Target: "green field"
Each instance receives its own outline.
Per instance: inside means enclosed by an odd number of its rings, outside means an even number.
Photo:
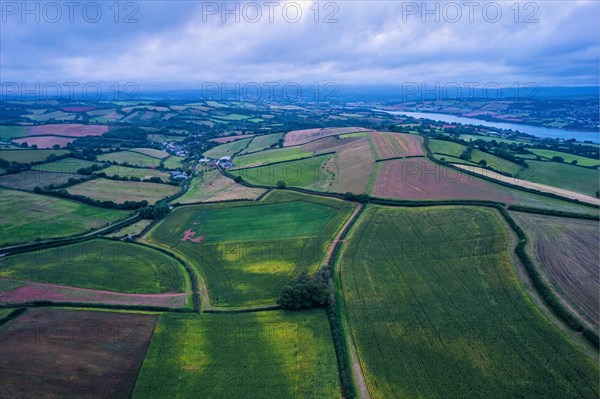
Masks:
[[[64,158],[56,161],[35,165],[31,169],[40,171],[53,172],[66,173],[75,174],[81,168],[85,168],[89,167],[93,165],[102,165],[101,163],[84,160],[77,159],[68,157],[70,158]]]
[[[172,170],[181,168],[185,165],[182,164],[183,158],[176,156],[171,156],[163,160],[163,166],[165,169]]]
[[[10,162],[16,162],[24,164],[39,162],[45,161],[49,155],[53,154],[58,156],[63,155],[70,152],[67,150],[37,150],[31,149],[29,150],[0,150],[0,158]]]
[[[204,155],[205,157],[213,159],[218,159],[224,156],[232,156],[236,153],[246,148],[246,147],[250,142],[253,138],[243,139],[234,141],[229,143],[219,145],[205,152]]]
[[[352,204],[342,201],[286,192],[273,192],[259,202],[200,205],[176,208],[166,218],[149,232],[148,241],[168,248],[183,255],[205,277],[212,304],[218,306],[239,306],[265,304],[272,304],[279,295],[282,288],[293,280],[303,271],[314,271],[319,264],[332,238],[352,209]],[[186,231],[190,234],[191,239],[183,241]]]
[[[29,126],[12,126],[0,125],[0,140],[5,141],[12,138],[17,138],[24,137],[29,135]]]
[[[297,187],[310,189],[321,190],[329,184],[335,181],[335,176],[325,170],[325,165],[332,156],[330,153],[326,155],[318,156],[304,159],[246,169],[233,170],[230,173],[237,176],[241,176],[244,180],[252,184],[268,186],[275,186],[279,180],[285,181],[287,187]]]
[[[600,188],[600,172],[595,169],[584,168],[563,163],[538,161],[528,160],[529,168],[522,170],[518,177],[522,179],[538,183],[557,187],[593,196]]]
[[[301,147],[291,147],[289,148],[273,149],[250,154],[237,156],[233,159],[234,167],[238,169],[254,166],[294,160],[311,157],[314,153],[312,152],[303,151]]]
[[[186,275],[183,267],[174,259],[154,249],[135,244],[101,239],[96,239],[76,244],[40,250],[4,257],[0,263],[0,277],[25,280],[126,293],[149,293],[186,292]]]
[[[129,178],[133,177],[141,179],[149,179],[153,177],[159,177],[164,182],[168,182],[170,179],[170,175],[171,174],[154,169],[129,167],[120,165],[110,165],[110,166],[97,172],[99,173],[105,173],[108,177],[117,175],[121,177],[127,177]]]
[[[150,148],[132,148],[130,151],[139,153],[153,157],[161,159],[168,157],[170,155],[168,152],[161,150]]]
[[[125,218],[130,214],[124,211],[101,208],[70,200],[24,192],[12,190],[0,189],[0,208],[3,212],[0,216],[0,245],[32,241],[38,238],[43,239],[61,237],[85,233],[92,229],[96,229]]]
[[[433,398],[516,398],[598,398],[598,366],[591,357],[573,344],[537,307],[525,291],[512,265],[512,249],[507,231],[494,210],[470,207],[392,208],[369,206],[353,229],[340,259],[341,281],[349,323],[372,398],[414,397]]]
[[[531,152],[544,158],[549,159],[555,156],[559,156],[563,158],[565,163],[569,164],[576,159],[577,165],[582,166],[596,166],[600,165],[600,161],[598,159],[594,159],[571,154],[557,151],[541,149],[530,149]]]
[[[280,139],[283,138],[283,133],[279,133],[275,134],[272,134],[256,136],[254,137],[248,146],[242,153],[254,152],[259,151],[270,148],[273,145],[277,144]]]
[[[458,157],[468,148],[461,144],[456,143],[449,141],[431,139],[429,142],[429,147],[433,153],[442,154]]]
[[[340,398],[340,392],[336,358],[326,315],[321,309],[302,312],[285,312],[277,311],[230,315],[164,315],[160,319],[135,387],[133,398],[255,398]]]
[[[68,187],[67,190],[70,194],[77,195],[81,195],[101,201],[112,201],[116,203],[123,203],[126,201],[141,201],[146,200],[149,204],[153,204],[165,198],[173,195],[179,191],[179,187],[165,184],[145,182],[120,181],[101,178],[91,180]]]
[[[125,164],[133,165],[141,167],[158,167],[160,163],[160,159],[139,153],[130,151],[118,151],[97,156],[97,161],[107,161],[114,162],[120,164]]]

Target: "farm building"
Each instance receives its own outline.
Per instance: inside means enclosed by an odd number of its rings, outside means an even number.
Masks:
[[[171,174],[171,178],[174,180],[180,180],[187,179],[188,177],[187,173],[178,171],[173,171],[169,172]]]
[[[233,167],[233,163],[231,161],[231,156],[224,156],[219,159],[217,164],[222,168],[224,169],[228,169]]]

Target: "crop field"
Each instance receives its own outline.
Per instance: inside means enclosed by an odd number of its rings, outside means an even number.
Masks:
[[[421,136],[397,133],[390,133],[375,132],[370,133],[377,155],[378,159],[384,159],[405,156],[413,156],[424,155],[422,144],[423,140]]]
[[[221,144],[227,143],[253,137],[256,136],[253,134],[248,134],[244,135],[241,135],[227,136],[210,139],[209,141]]]
[[[303,144],[319,139],[330,136],[352,133],[367,131],[371,130],[358,127],[343,127],[341,128],[322,128],[291,131],[285,134],[284,139],[284,146],[291,146]]]
[[[105,133],[109,130],[108,126],[102,125],[65,124],[48,124],[44,125],[31,126],[27,135],[34,136],[39,136],[54,135],[72,137],[99,136]]]
[[[0,376],[0,390],[5,398],[77,398],[86,399],[109,398],[129,398],[134,387],[138,371],[143,361],[158,317],[151,315],[36,308],[0,328]]]
[[[0,188],[0,209],[11,210],[0,215],[0,245],[11,243],[29,242],[39,238],[43,239],[61,237],[84,233],[104,226],[126,218],[130,212],[101,208],[78,202],[54,197]]]
[[[50,185],[57,186],[68,183],[69,179],[73,178],[75,179],[88,178],[88,176],[76,174],[50,172],[35,170],[28,170],[28,171],[0,176],[0,186],[8,188],[32,191],[38,186],[42,188],[50,187]]]
[[[600,278],[598,266],[598,260],[600,236],[598,222],[585,220],[569,219],[516,212],[511,214],[523,228],[529,236],[531,245],[530,250],[533,258],[538,265],[538,269],[547,277],[554,289],[572,305],[574,305],[577,311],[597,328],[600,315],[599,306]]]
[[[279,133],[275,134],[272,134],[257,136],[252,140],[248,146],[242,153],[254,152],[264,150],[269,148],[273,145],[277,144],[279,140],[283,138],[283,133]]]
[[[107,161],[114,162],[118,164],[127,164],[142,167],[158,167],[160,163],[160,159],[139,153],[130,151],[120,151],[116,152],[108,153],[97,156],[97,161]]]
[[[341,283],[350,327],[369,391],[373,398],[415,397],[432,398],[514,398],[597,398],[599,393],[598,364],[574,344],[539,311],[522,286],[511,262],[509,234],[496,213],[490,209],[463,207],[401,208],[369,206],[353,229],[340,257]]]
[[[220,201],[240,199],[250,199],[254,200],[266,191],[265,189],[247,187],[236,183],[231,179],[221,175],[216,169],[203,171],[201,176],[194,177],[190,183],[187,192],[175,200],[178,203],[185,204],[210,201]]]
[[[329,183],[313,186],[316,190],[341,193],[350,192],[360,194],[366,191],[371,173],[375,163],[375,155],[373,151],[368,137],[356,137],[344,139],[339,139],[335,137],[329,137],[311,142],[302,146],[303,151],[313,151],[317,153],[330,152],[332,151],[336,153],[324,164],[323,169],[329,176],[320,183]]]
[[[154,169],[129,167],[120,165],[111,165],[104,169],[99,170],[97,173],[105,173],[108,177],[117,175],[121,177],[126,177],[131,178],[133,177],[141,179],[149,179],[153,177],[159,177],[164,182],[168,182],[170,179],[170,175],[171,174]]]
[[[224,144],[222,144],[207,151],[204,154],[205,157],[213,159],[218,159],[224,156],[232,156],[236,153],[246,148],[246,146],[251,142],[251,137],[246,139],[238,140]]]
[[[85,160],[78,159],[68,157],[70,158],[64,158],[59,160],[41,164],[34,165],[30,168],[33,170],[48,172],[55,172],[60,173],[75,174],[79,169],[83,168],[87,168],[93,165],[102,165],[101,163]]]
[[[237,176],[241,176],[244,180],[252,184],[268,186],[275,186],[278,181],[284,181],[288,187],[297,187],[325,191],[335,182],[335,165],[327,165],[332,156],[330,154],[298,160],[246,169],[232,170],[230,173]]]
[[[595,169],[584,168],[567,164],[555,162],[547,162],[530,160],[528,163],[530,167],[522,170],[518,177],[522,179],[542,184],[553,186],[572,191],[592,196],[600,189],[600,172]]]
[[[379,170],[378,175],[373,187],[373,195],[385,198],[393,198],[414,200],[441,199],[468,199],[491,200],[506,202],[513,202],[513,197],[506,189],[433,163],[425,158],[416,158],[414,159],[398,159],[383,162]]]
[[[39,250],[3,257],[0,261],[0,277],[64,285],[77,287],[128,293],[160,293],[185,291],[186,283],[185,273],[176,260],[154,249],[135,244],[101,239],[95,239],[81,243]]]
[[[144,182],[119,181],[100,178],[91,180],[68,187],[67,190],[70,194],[77,195],[81,195],[101,201],[112,201],[116,203],[123,203],[127,201],[141,201],[146,200],[149,204],[153,204],[178,192],[180,187],[165,184]]]
[[[67,145],[75,140],[75,138],[64,137],[56,136],[30,136],[12,140],[14,142],[20,145],[25,142],[30,147],[35,145],[39,148],[51,148],[56,145],[58,145],[61,147],[66,147]]]
[[[584,166],[596,166],[600,165],[600,160],[591,158],[584,157],[572,154],[557,151],[541,149],[531,149],[530,151],[535,154],[545,158],[550,159],[555,156],[560,156],[565,160],[564,162],[569,164],[576,159],[577,165]]]
[[[0,158],[10,162],[16,162],[26,164],[37,162],[41,162],[47,160],[48,156],[52,154],[59,156],[70,152],[66,150],[38,150],[32,149],[30,150],[0,150]]]
[[[149,148],[131,148],[130,151],[139,153],[150,156],[156,158],[162,159],[167,157],[170,155],[168,152],[161,150]]]
[[[372,189],[373,195],[377,197],[416,200],[468,199],[498,201],[547,209],[554,209],[566,211],[590,213],[594,214],[593,209],[579,205],[539,195],[505,187],[435,164],[428,160],[416,158],[418,159],[399,159],[382,162]],[[508,182],[515,184],[518,179],[507,178]]]
[[[147,241],[171,248],[186,257],[205,276],[212,304],[216,306],[232,306],[272,304],[284,286],[292,281],[302,272],[314,271],[321,260],[333,236],[349,215],[353,205],[342,201],[284,192],[273,192],[258,203],[233,203],[192,206],[176,208],[148,234]]]
[[[252,397],[259,398],[340,398],[340,392],[336,358],[326,315],[321,309],[301,312],[286,312],[276,311],[229,315],[165,315],[161,317],[135,387],[133,398],[226,398],[231,399]]]
[[[233,160],[234,166],[239,169],[243,168],[252,167],[279,162],[294,160],[311,157],[314,152],[308,152],[299,147],[294,147],[290,148],[281,148],[263,151],[245,155],[236,156]]]

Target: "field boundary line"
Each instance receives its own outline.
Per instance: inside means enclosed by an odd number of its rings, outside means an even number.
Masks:
[[[364,370],[359,358],[353,335],[349,326],[346,307],[341,278],[341,268],[339,264],[339,256],[344,250],[344,243],[346,238],[363,213],[366,208],[366,204],[363,204],[357,208],[357,212],[351,222],[346,227],[341,238],[337,243],[335,252],[333,257],[330,261],[330,266],[332,270],[331,282],[334,288],[334,302],[330,307],[329,315],[338,362],[340,366],[340,379],[348,378],[350,382],[352,391],[348,397],[355,397],[358,389],[359,397],[363,399],[370,399],[371,395],[366,382]],[[336,336],[336,332],[341,333],[341,337]],[[338,342],[340,338],[344,338],[342,342]],[[344,372],[351,375],[344,376]]]
[[[134,243],[138,245],[147,247],[152,248],[173,258],[179,262],[184,268],[187,272],[190,279],[191,284],[192,288],[192,296],[193,310],[198,313],[201,311],[200,294],[200,290],[198,281],[198,277],[193,268],[186,262],[178,256],[179,254],[175,254],[159,245],[155,245],[151,243],[146,240],[142,242],[135,241]]]

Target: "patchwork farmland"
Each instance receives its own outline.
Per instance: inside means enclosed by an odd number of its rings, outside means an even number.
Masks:
[[[138,398],[478,398],[598,398],[598,253],[597,144],[536,138],[519,133],[418,120],[374,110],[397,105],[333,99],[331,103],[180,99],[139,99],[112,101],[6,102],[0,122],[0,397]],[[523,182],[543,182],[558,191],[533,192]],[[428,105],[450,109],[462,105],[455,100]],[[488,105],[507,106],[509,99]]]

